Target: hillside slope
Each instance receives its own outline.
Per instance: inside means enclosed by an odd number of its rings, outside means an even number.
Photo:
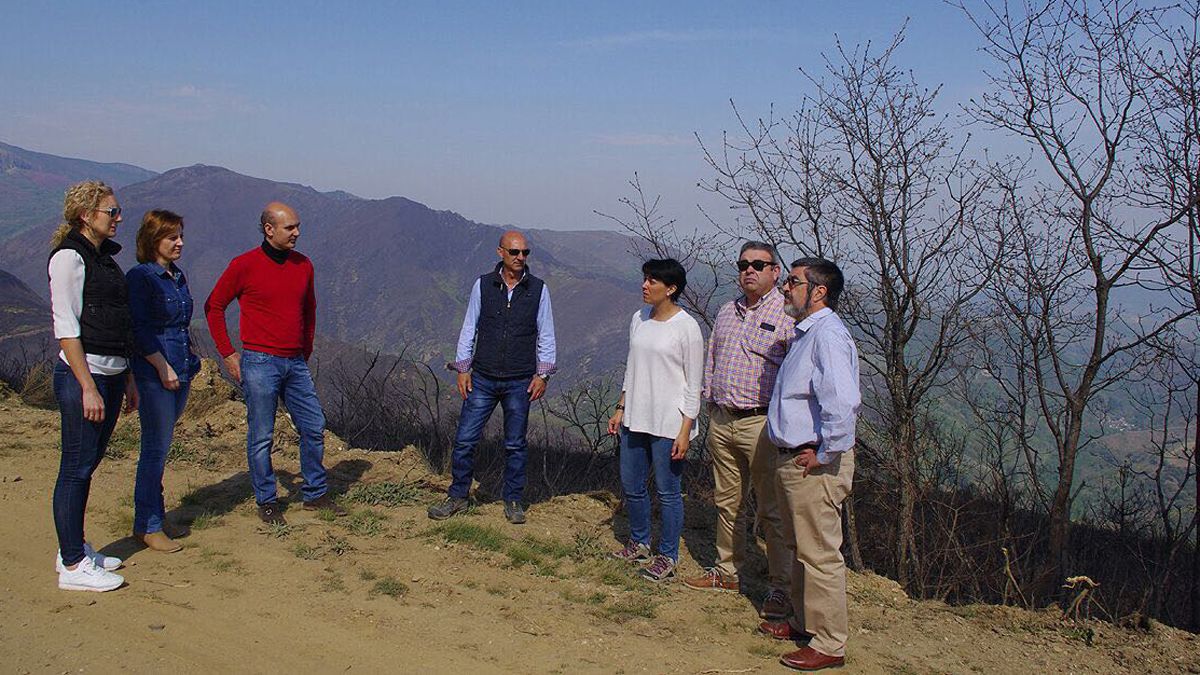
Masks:
[[[603,556],[627,531],[612,495],[565,495],[531,506],[528,526],[510,526],[494,502],[439,528],[424,517],[426,505],[439,499],[443,479],[428,474],[416,452],[377,453],[347,448],[331,434],[327,440],[332,485],[355,514],[334,523],[293,507],[288,528],[265,529],[255,516],[244,466],[242,405],[221,381],[202,376],[189,406],[165,480],[170,523],[183,534],[184,552],[168,556],[140,550],[128,536],[137,440],[136,414],[121,420],[110,457],[93,480],[87,535],[106,552],[124,557],[127,586],[106,595],[57,591],[53,569],[55,542],[48,508],[57,465],[57,413],[29,408],[0,391],[0,410],[7,422],[0,440],[0,537],[11,543],[2,588],[5,611],[0,613],[0,646],[9,672],[234,672],[655,672],[710,673],[785,672],[775,659],[789,646],[755,634],[757,588],[744,595],[694,592],[677,583],[654,587]],[[849,582],[852,630],[847,672],[1200,672],[1200,637],[1156,625],[1148,632],[1120,629],[1101,621],[1059,622],[1057,610],[1034,612],[995,606],[955,606],[911,600],[891,581],[869,574],[852,574]],[[690,575],[711,548],[711,509],[688,499],[682,569]],[[294,431],[281,415],[277,463],[284,498],[296,499],[298,476]]]

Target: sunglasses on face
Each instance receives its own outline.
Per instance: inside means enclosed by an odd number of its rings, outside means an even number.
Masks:
[[[523,249],[509,248],[510,249],[505,249],[509,255],[515,257],[521,255],[527,257],[531,254],[531,249],[527,248]]]
[[[806,285],[810,283],[794,275],[790,275],[783,280],[782,286],[795,288],[801,286]]]
[[[756,272],[760,272],[770,266],[774,266],[774,263],[768,261],[760,260],[749,261],[747,260],[738,260],[736,264],[738,271],[743,272],[752,267]]]
[[[120,207],[112,207],[108,208],[98,208],[94,210],[98,212],[107,214],[111,218],[115,218],[121,214],[122,210]]]

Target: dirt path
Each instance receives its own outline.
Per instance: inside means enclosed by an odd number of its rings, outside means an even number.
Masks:
[[[215,403],[188,427],[204,434],[182,433],[186,452],[168,466],[166,485],[169,520],[187,532],[182,553],[163,555],[138,549],[129,538],[135,433],[124,422],[116,451],[126,457],[104,461],[94,480],[88,512],[88,537],[105,551],[126,557],[127,587],[103,594],[58,591],[53,570],[55,543],[48,507],[57,467],[57,413],[27,408],[10,399],[0,402],[0,509],[0,536],[8,553],[0,594],[0,672],[308,672],[717,673],[786,672],[776,661],[787,646],[755,634],[756,610],[744,595],[694,592],[678,584],[651,586],[602,556],[616,546],[623,523],[604,496],[569,495],[531,507],[528,526],[507,525],[497,504],[485,505],[437,530],[423,512],[438,496],[415,454],[335,450],[326,457],[336,489],[359,485],[352,518],[331,522],[293,507],[288,529],[265,529],[255,516],[241,459],[221,426],[237,411]],[[1060,624],[1056,615],[989,606],[956,607],[909,600],[893,582],[873,575],[853,575],[850,582],[852,633],[846,672],[1200,672],[1200,639],[1160,626],[1150,633],[1123,631],[1104,623]],[[712,544],[703,509],[692,506],[687,520],[686,545],[698,550]],[[285,494],[297,485],[295,451],[285,438],[279,461]],[[687,549],[682,562],[685,575],[701,569]],[[216,450],[190,453],[203,434]]]

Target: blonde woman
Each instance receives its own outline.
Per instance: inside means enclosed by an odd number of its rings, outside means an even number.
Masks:
[[[194,305],[184,273],[177,265],[183,251],[183,219],[171,211],[151,210],[144,215],[136,240],[136,256],[139,263],[127,273],[136,355],[131,366],[141,399],[138,411],[141,429],[141,445],[134,492],[134,536],[150,549],[166,553],[178,552],[182,547],[164,531],[165,509],[163,498],[162,479],[175,425],[185,407],[192,378],[200,369],[200,359],[192,352],[189,328]]]
[[[100,554],[84,537],[84,515],[92,476],[104,454],[124,400],[126,412],[137,407],[137,389],[128,365],[132,339],[126,279],[113,257],[122,248],[114,240],[122,212],[111,188],[99,181],[88,181],[71,186],[65,194],[63,220],[52,240],[48,269],[54,332],[61,349],[53,374],[54,391],[60,409],[62,455],[53,497],[53,516],[59,542],[58,585],[62,590],[107,591],[121,587],[124,578],[112,572],[121,565],[120,559]]]

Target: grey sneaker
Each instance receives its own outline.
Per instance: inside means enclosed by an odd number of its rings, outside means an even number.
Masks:
[[[658,582],[663,581],[674,576],[675,562],[668,557],[660,554],[653,557],[648,565],[640,571],[640,575],[648,580]]]
[[[443,503],[430,507],[427,512],[429,518],[435,520],[445,520],[459,513],[465,512],[469,506],[468,500],[464,498],[448,497]]]
[[[504,505],[504,514],[509,523],[516,524],[522,524],[526,522],[526,518],[524,510],[519,501],[506,501]]]
[[[782,621],[786,619],[791,609],[791,600],[788,594],[783,590],[776,588],[772,588],[764,598],[759,614],[763,618],[769,621]]]
[[[648,561],[651,557],[651,552],[649,547],[645,544],[630,541],[624,548],[610,554],[611,557],[620,560],[631,563],[636,563]]]

